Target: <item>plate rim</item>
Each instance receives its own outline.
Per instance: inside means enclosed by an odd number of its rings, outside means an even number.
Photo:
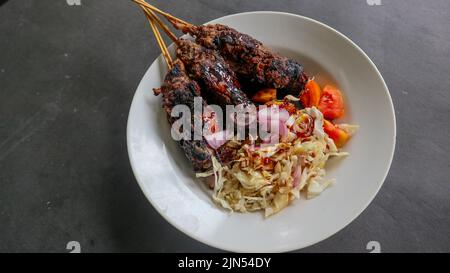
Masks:
[[[286,12],[274,11],[249,11],[247,12],[236,13],[220,17],[204,23],[205,24],[215,23],[217,20],[221,20],[237,16],[242,16],[254,14],[274,14],[283,16],[287,16],[299,18],[321,26],[333,32],[342,38],[360,53],[366,59],[376,72],[383,86],[389,102],[389,108],[392,114],[393,130],[392,149],[389,156],[389,160],[384,172],[382,181],[377,188],[372,194],[365,205],[359,209],[359,212],[354,215],[346,224],[322,238],[306,244],[299,244],[294,247],[273,248],[272,252],[286,252],[298,250],[314,245],[331,237],[344,229],[363,213],[376,197],[387,178],[392,164],[396,148],[397,128],[397,123],[394,105],[389,89],[381,73],[376,65],[368,55],[353,41],[341,32],[326,24],[314,19],[301,15]],[[246,252],[242,248],[236,247],[229,247],[223,246],[217,243],[208,241],[190,232],[181,226],[178,225],[174,222],[162,211],[158,207],[144,188],[144,181],[141,181],[137,174],[135,165],[132,161],[130,135],[131,135],[130,122],[131,111],[135,102],[136,94],[147,74],[150,68],[156,60],[162,57],[162,54],[159,54],[147,69],[140,81],[134,93],[127,120],[127,127],[126,131],[127,143],[127,151],[133,174],[141,190],[144,194],[146,198],[157,212],[171,225],[184,234],[197,241],[211,247],[221,250],[233,252]],[[169,47],[173,47],[172,43]]]

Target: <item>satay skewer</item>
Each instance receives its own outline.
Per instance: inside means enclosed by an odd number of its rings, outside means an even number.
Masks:
[[[158,19],[155,14],[144,9],[144,12],[149,22],[163,56],[169,68],[169,70],[165,77],[164,82],[161,88],[154,88],[154,95],[162,94],[162,105],[166,113],[170,126],[175,121],[171,114],[172,109],[177,105],[193,105],[193,101],[194,97],[201,96],[200,87],[194,80],[190,79],[184,67],[184,64],[179,60],[172,61],[165,43],[161,36],[161,34],[157,27],[158,23]],[[212,168],[212,159],[214,152],[208,145],[204,139],[199,140],[189,139],[185,140],[183,139],[177,142],[192,165],[195,171],[200,173],[209,172]],[[193,114],[195,109],[190,109]],[[192,126],[191,133],[193,129]]]

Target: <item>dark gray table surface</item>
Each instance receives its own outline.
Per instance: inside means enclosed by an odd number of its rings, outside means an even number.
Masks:
[[[148,202],[135,181],[128,159],[125,133],[129,108],[135,90],[145,71],[159,53],[144,17],[137,7],[128,0],[81,0],[81,6],[69,6],[65,0],[15,0],[4,3],[0,8],[0,252],[67,252],[66,245],[68,241],[80,241],[82,252],[194,252],[219,251],[198,242],[181,233],[165,221]],[[319,0],[286,1],[228,0],[153,1],[157,6],[193,23],[202,23],[228,14],[258,10],[284,11],[299,14],[319,20],[342,32],[358,44],[373,60],[385,78],[394,102],[397,118],[397,146],[392,167],[383,187],[373,202],[355,221],[332,237],[301,252],[366,252],[367,241],[379,241],[382,252],[450,252],[450,0],[381,0],[382,6],[369,6],[366,0],[333,1]]]

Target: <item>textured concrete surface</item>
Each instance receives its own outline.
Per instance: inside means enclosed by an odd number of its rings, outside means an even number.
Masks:
[[[69,6],[65,0],[16,0],[3,3],[0,9],[0,252],[67,252],[66,243],[73,240],[81,242],[81,252],[179,252],[218,251],[189,238],[172,227],[155,211],[139,189],[130,167],[126,147],[126,121],[133,93],[146,69],[159,53],[143,15],[130,0],[81,0],[81,6]],[[390,89],[396,109],[398,130],[397,147],[393,164],[384,186],[372,204],[350,225],[329,239],[301,251],[308,252],[366,252],[367,241],[379,241],[383,252],[450,252],[450,61],[450,2],[446,0],[381,0],[382,6],[369,6],[366,0],[332,1],[320,0],[261,1],[251,0],[189,0],[153,0],[156,5],[194,23],[202,23],[224,15],[246,11],[269,10],[292,12],[319,20],[339,30],[361,46],[378,66]]]

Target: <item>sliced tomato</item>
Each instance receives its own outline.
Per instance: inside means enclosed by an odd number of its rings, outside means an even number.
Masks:
[[[319,102],[318,108],[323,114],[325,118],[331,120],[335,119],[340,118],[344,115],[344,103],[342,94],[340,90],[335,87],[330,85],[326,85],[323,90],[322,95]]]
[[[252,98],[253,101],[258,103],[262,103],[263,104],[276,99],[277,90],[276,89],[268,88],[267,89],[263,89],[257,92]]]
[[[316,81],[314,80],[309,80],[305,85],[305,89],[301,92],[300,96],[300,100],[303,106],[306,107],[311,107],[313,106],[318,107],[322,92],[320,87]]]
[[[346,144],[350,137],[348,133],[336,126],[331,122],[327,120],[324,120],[324,122],[323,127],[326,134],[334,141],[335,145],[339,148],[343,147]]]

